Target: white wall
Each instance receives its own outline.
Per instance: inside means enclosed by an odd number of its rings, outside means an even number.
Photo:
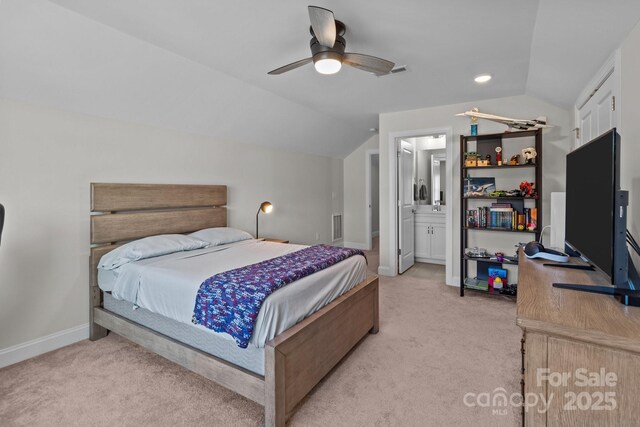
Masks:
[[[397,247],[394,220],[391,215],[395,190],[389,188],[390,161],[393,157],[393,147],[389,140],[389,134],[395,132],[445,127],[451,126],[453,130],[453,182],[449,183],[453,190],[452,200],[447,201],[447,209],[453,209],[453,277],[458,276],[459,244],[459,166],[460,162],[459,135],[469,133],[469,118],[455,117],[455,114],[477,107],[483,112],[509,116],[519,118],[534,118],[540,115],[546,115],[550,124],[555,126],[544,132],[543,169],[544,173],[543,188],[543,221],[546,225],[549,220],[550,191],[564,191],[565,164],[564,159],[572,144],[570,132],[572,121],[572,113],[533,97],[523,95],[518,96],[391,113],[380,114],[380,203],[381,207],[380,216],[380,271],[392,275],[397,271],[393,247]],[[506,126],[483,120],[479,124],[479,133],[492,133],[506,131]]]
[[[373,149],[377,149],[379,145],[378,135],[374,135],[344,159],[343,167],[344,169],[344,240],[345,246],[360,248],[367,248],[367,233],[365,221],[366,207],[366,187],[365,166],[367,161],[366,154],[367,150]]]
[[[119,13],[112,3],[34,0],[0,0],[0,98],[19,100],[75,112],[209,136],[217,141],[251,144],[338,158],[344,157],[369,137],[367,130],[374,123],[341,119],[342,113],[329,114],[333,96],[315,100],[314,104],[325,107],[311,108],[305,98],[311,93],[334,93],[337,82],[313,75],[310,70],[299,89],[300,97],[283,95],[288,91],[267,89],[273,84],[291,86],[291,77],[267,78],[266,71],[276,64],[257,59],[255,48],[271,60],[271,55],[256,45],[250,46],[251,56],[232,47],[242,45],[241,38],[250,35],[248,31],[237,32],[235,11],[248,7],[242,3],[227,3],[217,10],[228,18],[214,26],[217,30],[209,34],[228,34],[223,28],[229,24],[234,30],[233,41],[217,40],[224,48],[213,48],[220,45],[205,36],[207,29],[195,21],[193,31],[181,28],[180,22],[201,5],[205,12],[216,7],[208,2],[189,6],[182,18],[171,16],[172,5],[154,3],[154,10],[144,18],[129,16],[135,22],[139,18],[147,23],[133,31],[106,25],[98,21]],[[227,63],[238,65],[241,56],[250,62],[252,71],[235,72]],[[257,17],[266,4],[252,5],[253,17],[241,17],[244,26]],[[139,3],[126,1],[127,10],[135,10]],[[77,5],[86,11],[87,16],[74,10]],[[126,27],[130,20],[126,18],[118,21]],[[101,6],[106,15],[96,12]],[[96,19],[90,18],[92,8]],[[156,33],[151,28],[164,29]],[[267,36],[276,37],[273,31]]]
[[[640,22],[632,31],[621,46],[621,125],[619,130],[621,137],[621,188],[629,191],[630,195],[627,226],[637,240],[640,239],[640,166],[638,162],[640,158],[640,125],[638,103],[640,99],[640,81],[638,77],[640,73]],[[635,257],[635,267],[640,269],[640,257]]]
[[[89,182],[228,184],[228,225],[255,233],[255,212],[262,200],[270,200],[274,205],[274,212],[260,217],[260,235],[285,238],[298,243],[315,244],[317,232],[321,242],[331,242],[331,213],[342,211],[342,160],[239,144],[228,144],[206,137],[68,112],[0,99],[0,199],[7,211],[0,255],[0,356],[3,349],[88,322]]]

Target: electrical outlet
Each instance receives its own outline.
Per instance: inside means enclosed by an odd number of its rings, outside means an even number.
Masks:
[[[320,233],[318,232],[316,232],[316,241],[319,241],[320,239]]]

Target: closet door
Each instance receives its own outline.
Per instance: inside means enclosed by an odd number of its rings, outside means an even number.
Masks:
[[[614,78],[612,73],[599,87],[594,89],[593,95],[582,107],[578,109],[579,131],[579,136],[576,148],[588,142],[617,126],[615,110]]]

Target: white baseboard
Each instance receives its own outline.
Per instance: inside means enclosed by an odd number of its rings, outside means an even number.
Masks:
[[[394,277],[397,275],[387,266],[379,266],[378,269],[378,275],[390,277]]]
[[[33,357],[49,352],[74,343],[89,338],[89,323],[77,326],[20,344],[4,349],[0,350],[0,368],[8,366]]]
[[[460,277],[458,276],[454,276],[453,278],[452,276],[451,282],[447,282],[446,284],[450,286],[460,287]]]
[[[428,258],[425,258],[415,257],[415,262],[427,263],[441,265],[446,265],[446,261],[444,260],[440,260]]]
[[[368,250],[371,248],[368,248],[366,244],[362,243],[348,242],[345,241],[343,244],[344,247],[356,249],[364,250]]]
[[[378,237],[380,233],[379,231],[373,231],[372,233],[372,237]]]

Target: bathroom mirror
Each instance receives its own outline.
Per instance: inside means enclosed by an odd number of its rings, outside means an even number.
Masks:
[[[445,147],[446,135],[434,135],[417,138],[415,142],[416,153],[415,178],[415,193],[414,198],[417,205],[432,205],[437,204],[444,205],[446,202],[445,198],[446,182],[446,151]]]
[[[445,205],[446,172],[446,152],[436,153],[431,155],[431,177],[432,199],[431,204],[436,204]]]

